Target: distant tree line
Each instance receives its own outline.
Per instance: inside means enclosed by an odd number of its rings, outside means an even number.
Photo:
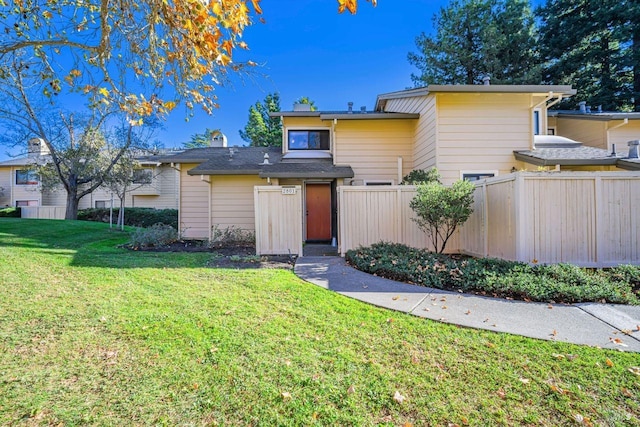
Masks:
[[[572,84],[578,91],[578,95],[560,104],[561,108],[575,108],[577,102],[586,101],[593,106],[601,105],[604,110],[640,111],[640,2],[632,0],[549,0],[534,10],[529,0],[453,0],[433,17],[434,34],[421,33],[416,40],[418,51],[409,54],[408,59],[420,72],[411,76],[416,87],[431,84],[480,84],[485,76],[490,76],[492,84]]]

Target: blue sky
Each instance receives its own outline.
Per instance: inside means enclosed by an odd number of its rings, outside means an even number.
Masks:
[[[418,71],[407,62],[407,53],[416,51],[415,39],[420,33],[432,31],[432,16],[448,1],[404,0],[379,0],[376,8],[361,0],[357,15],[337,14],[337,0],[265,0],[261,3],[266,24],[256,24],[245,30],[244,39],[251,49],[234,59],[241,60],[250,59],[262,65],[255,70],[254,75],[243,79],[234,78],[232,87],[219,88],[218,92],[220,108],[211,116],[199,112],[187,123],[183,109],[177,108],[165,123],[165,128],[157,138],[167,147],[178,146],[189,139],[192,134],[203,132],[205,128],[220,129],[227,135],[229,145],[245,145],[238,132],[246,125],[249,108],[257,101],[262,101],[268,93],[279,92],[282,110],[292,110],[294,100],[307,95],[322,110],[345,110],[350,100],[358,110],[362,105],[371,110],[378,94],[412,87],[410,75]]]

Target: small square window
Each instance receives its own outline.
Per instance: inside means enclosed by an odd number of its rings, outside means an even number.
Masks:
[[[463,175],[463,179],[469,181],[477,181],[483,179],[494,177],[496,175],[493,173],[464,173]]]
[[[330,143],[329,130],[290,130],[288,133],[288,150],[324,150],[326,151],[330,149]]]
[[[133,177],[133,184],[150,184],[152,183],[153,173],[151,169],[136,169],[138,170],[134,170]]]
[[[97,200],[93,203],[95,203],[95,208],[108,208],[110,204],[109,201],[105,201],[103,200],[101,201]]]
[[[15,178],[16,180],[16,185],[35,185],[39,184],[39,180],[36,172],[32,170],[25,169],[21,170],[16,170]]]
[[[39,204],[37,200],[19,200],[17,201],[16,202],[16,207],[29,207],[38,206]]]

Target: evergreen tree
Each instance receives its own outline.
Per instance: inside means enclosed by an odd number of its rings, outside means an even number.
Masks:
[[[578,91],[578,96],[574,97],[564,104],[565,108],[583,100],[594,106],[600,105],[607,110],[623,110],[638,109],[640,86],[640,56],[638,52],[640,41],[640,31],[638,27],[639,11],[640,7],[635,0],[602,0],[597,2],[589,0],[549,0],[537,12],[541,19],[541,49],[545,65],[544,81],[551,83],[574,85]]]
[[[192,135],[190,141],[182,143],[183,148],[188,149],[195,148],[210,147],[213,139],[217,136],[221,134],[220,129],[212,129],[206,128],[203,133],[197,133]]]
[[[432,84],[480,84],[484,76],[489,75],[495,84],[508,84],[538,83],[540,79],[538,66],[536,42],[536,30],[533,13],[527,0],[454,0],[433,17],[436,33],[433,37],[422,33],[416,40],[419,53],[409,53],[409,62],[420,70],[421,74],[411,76],[413,83],[417,86]]]
[[[282,124],[279,117],[270,117],[268,113],[280,111],[280,103],[279,94],[275,93],[267,95],[262,103],[258,101],[249,110],[249,115],[248,122],[244,129],[239,132],[242,139],[250,143],[251,146],[282,146]]]

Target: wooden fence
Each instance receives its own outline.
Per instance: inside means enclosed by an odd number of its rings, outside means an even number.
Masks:
[[[414,247],[434,250],[427,236],[412,219],[415,215],[409,205],[416,192],[415,186],[338,186],[339,234],[339,243],[340,251],[343,256],[348,250],[382,241],[401,243]],[[447,245],[447,252],[458,252],[458,235],[453,235]]]
[[[255,186],[254,191],[256,254],[291,254],[302,255],[303,230],[302,225],[302,194],[300,186]]]
[[[478,185],[475,195],[474,214],[461,230],[461,251],[472,255],[495,257],[535,263],[552,263],[565,262],[588,267],[604,267],[622,264],[640,264],[640,221],[637,216],[640,205],[640,174],[632,172],[521,172],[501,178],[490,179]]]
[[[29,207],[21,207],[21,218],[42,219],[65,219],[66,207],[62,206],[31,206]]]
[[[468,221],[450,240],[446,252],[460,252],[476,256],[491,257],[535,263],[555,263],[564,262],[589,267],[604,267],[622,264],[640,264],[640,174],[636,172],[521,172],[478,182],[474,196],[474,212]],[[402,243],[415,247],[432,249],[427,237],[412,220],[414,213],[408,205],[416,192],[413,186],[358,187],[342,186],[338,188],[339,212],[339,243],[342,256],[348,250],[382,241]]]

